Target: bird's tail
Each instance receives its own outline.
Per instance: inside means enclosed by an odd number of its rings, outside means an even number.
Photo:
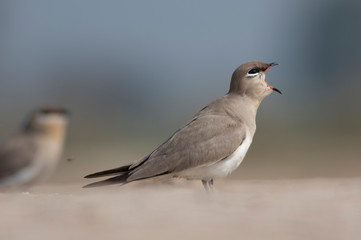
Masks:
[[[109,176],[117,175],[117,176],[109,178],[108,179],[92,183],[85,186],[82,188],[86,188],[97,187],[107,185],[118,184],[122,184],[122,185],[127,183],[127,179],[129,176],[130,171],[129,169],[131,165],[127,165],[117,168],[98,172],[85,176],[85,178],[93,178]]]

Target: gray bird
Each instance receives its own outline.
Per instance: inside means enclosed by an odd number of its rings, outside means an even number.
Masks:
[[[34,183],[49,177],[57,165],[60,156],[62,152],[65,134],[67,125],[68,113],[65,109],[52,107],[37,110],[31,113],[29,117],[26,121],[20,132],[0,145],[0,188],[17,187],[24,188]]]
[[[138,180],[166,175],[170,177],[179,177],[189,179],[200,179],[206,189],[213,188],[213,178],[227,176],[240,165],[252,141],[256,128],[256,114],[261,101],[268,95],[274,91],[281,93],[278,89],[271,86],[265,81],[265,72],[277,63],[265,63],[257,61],[252,61],[239,66],[232,75],[229,92],[224,96],[214,101],[204,108],[185,126],[173,134],[170,138],[149,154],[131,164],[85,176],[85,178],[91,178],[107,176],[115,176],[108,179],[90,184],[84,187],[92,187],[113,184],[123,184]]]

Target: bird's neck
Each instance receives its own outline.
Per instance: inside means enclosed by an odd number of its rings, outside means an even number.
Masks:
[[[29,134],[45,140],[45,141],[52,142],[57,144],[61,144],[64,140],[65,136],[65,125],[57,124],[44,124],[40,126],[38,126],[35,128],[28,128],[24,129],[25,134]]]
[[[256,122],[256,117],[257,111],[261,101],[258,100],[244,95],[234,94],[228,94],[224,97],[226,97],[228,102],[226,105],[228,109],[229,107],[229,112],[231,112],[237,116],[241,121],[246,122],[255,132]]]

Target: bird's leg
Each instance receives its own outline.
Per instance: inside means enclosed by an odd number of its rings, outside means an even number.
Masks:
[[[209,191],[208,181],[204,179],[201,180],[204,187],[207,192]]]
[[[206,180],[204,179],[202,179],[202,183],[204,187],[207,192],[212,191],[213,191],[213,184],[214,182],[212,178]]]
[[[213,190],[213,185],[214,183],[213,178],[210,178],[208,181],[208,185],[211,190]]]

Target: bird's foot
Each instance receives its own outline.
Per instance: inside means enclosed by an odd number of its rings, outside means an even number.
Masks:
[[[204,187],[207,192],[213,191],[213,182],[214,184],[213,178],[209,178],[211,179],[202,179],[202,183]]]

